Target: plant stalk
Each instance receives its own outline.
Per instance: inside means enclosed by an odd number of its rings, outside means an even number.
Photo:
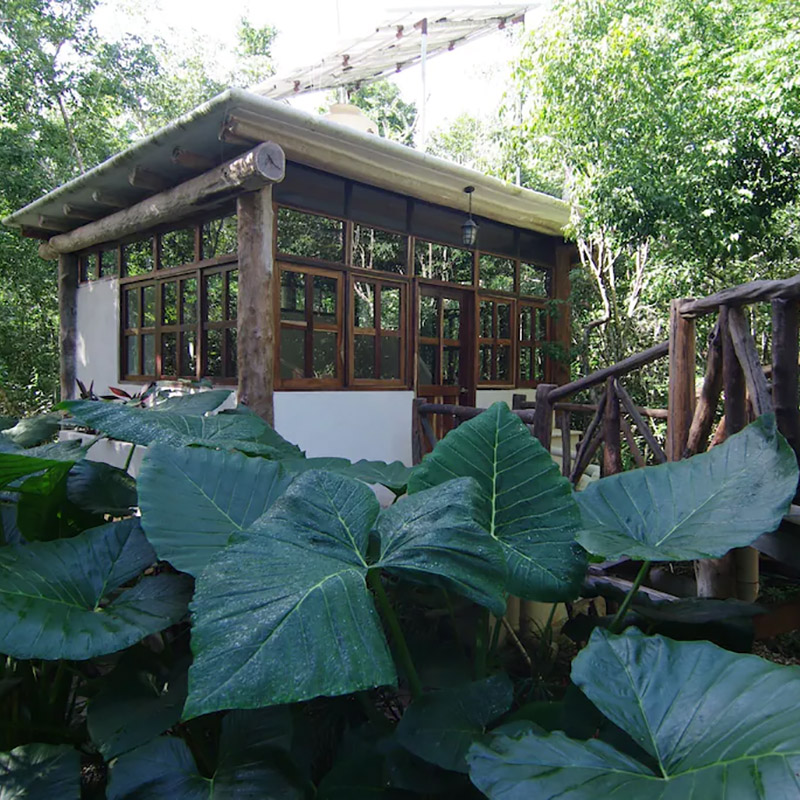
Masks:
[[[422,696],[423,692],[422,684],[414,664],[403,633],[398,620],[383,586],[379,570],[373,569],[367,573],[367,581],[375,596],[382,615],[389,628],[392,640],[396,648],[398,658],[403,667],[409,682],[412,698],[415,700]]]
[[[489,612],[485,609],[481,609],[478,619],[476,631],[475,652],[475,676],[476,680],[481,680],[486,676],[489,644]]]
[[[623,601],[609,627],[609,632],[615,634],[620,632],[620,627],[629,608],[633,599],[637,593],[647,574],[652,563],[647,560],[643,562],[631,588]]]
[[[136,444],[132,444],[130,450],[128,454],[123,468],[126,473],[128,472],[134,453],[136,449]]]

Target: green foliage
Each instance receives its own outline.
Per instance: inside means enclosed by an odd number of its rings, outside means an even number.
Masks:
[[[396,85],[385,79],[365,84],[348,92],[348,102],[362,109],[377,125],[379,134],[383,137],[411,146],[413,143],[414,131],[417,119],[417,110],[415,104],[404,102]]]
[[[80,783],[79,779],[80,759],[79,752],[72,747],[63,745],[31,744],[15,748],[10,753],[0,753],[0,800],[15,800],[19,798],[57,797],[66,800],[77,800],[80,796]]]
[[[695,795],[719,799],[790,796],[796,789],[796,774],[800,760],[800,729],[792,710],[797,701],[797,668],[772,665],[758,658],[730,653],[708,643],[677,643],[659,636],[649,637],[632,628],[622,637],[596,630],[589,645],[574,661],[572,679],[606,717],[631,736],[654,763],[644,763],[599,740],[578,741],[558,732],[547,734],[533,727],[523,733],[498,734],[488,745],[475,744],[468,755],[472,780],[490,798],[572,798],[582,800],[616,792],[632,797],[663,799]]]

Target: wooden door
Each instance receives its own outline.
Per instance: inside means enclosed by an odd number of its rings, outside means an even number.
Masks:
[[[472,293],[448,287],[420,285],[418,292],[417,316],[417,396],[433,403],[474,406],[475,400]],[[452,417],[436,415],[431,421],[437,438],[441,438],[452,426]]]

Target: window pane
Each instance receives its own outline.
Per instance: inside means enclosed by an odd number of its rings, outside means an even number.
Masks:
[[[223,297],[224,274],[220,273],[217,273],[205,276],[206,308],[205,320],[212,322],[218,322],[224,320]]]
[[[87,281],[96,279],[96,266],[97,254],[95,253],[80,255],[79,262],[79,279],[82,283]]]
[[[549,272],[545,269],[532,264],[520,263],[520,294],[545,297],[548,296]]]
[[[163,333],[161,338],[162,358],[161,373],[165,376],[177,376],[178,372],[177,355],[177,333]]]
[[[196,334],[193,330],[186,332],[182,332],[180,336],[181,340],[181,360],[180,375],[187,377],[195,377],[197,370],[197,359]]]
[[[155,285],[147,285],[143,289],[142,327],[154,327],[156,318],[155,309]]]
[[[238,311],[238,270],[232,270],[227,272],[228,288],[228,299],[227,320],[236,320]]]
[[[197,320],[197,278],[189,278],[181,281],[182,303],[182,324],[194,324]]]
[[[538,347],[534,352],[534,379],[538,381],[543,381],[545,378],[545,360],[543,351]]]
[[[280,334],[281,338],[280,347],[280,374],[282,379],[295,379],[305,377],[305,329],[282,327]]]
[[[529,306],[521,306],[519,317],[520,321],[520,328],[519,337],[521,341],[526,341],[532,339],[533,321],[532,323],[533,313],[533,308]]]
[[[383,287],[381,291],[381,328],[385,330],[400,330],[401,301],[401,292],[400,288],[391,288]]]
[[[153,270],[153,238],[137,241],[123,246],[123,254],[124,274],[127,276],[136,276],[145,274]]]
[[[375,284],[359,281],[354,283],[354,324],[355,328],[374,329]]]
[[[277,250],[280,252],[304,257],[322,259],[330,261],[343,261],[343,226],[342,221],[305,213],[286,208],[278,208]]]
[[[479,261],[479,270],[480,286],[489,289],[510,292],[514,290],[514,261],[489,255],[481,255]]]
[[[125,328],[135,328],[139,327],[139,288],[131,289],[125,291],[125,303],[126,315]]]
[[[438,356],[438,346],[431,344],[419,344],[418,371],[418,380],[420,385],[430,385],[439,383],[437,362]]]
[[[135,375],[139,374],[139,358],[138,337],[134,335],[126,337],[126,365],[125,374]]]
[[[401,377],[401,339],[398,337],[384,336],[381,339],[381,370],[380,379],[394,379],[399,380]]]
[[[102,250],[100,256],[100,277],[109,277],[117,275],[117,248]]]
[[[375,377],[375,370],[374,366],[375,354],[375,337],[368,335],[356,335],[354,338],[354,378],[370,379]]]
[[[480,306],[480,336],[483,338],[493,338],[493,322],[492,318],[493,314],[493,303],[490,301],[481,301]]]
[[[479,352],[479,375],[481,381],[491,381],[492,345],[481,345]]]
[[[160,268],[165,269],[195,262],[195,231],[193,227],[171,231],[160,236]]]
[[[459,300],[452,298],[443,298],[444,305],[443,316],[443,324],[442,337],[448,339],[458,339],[460,334],[460,312],[461,308]]]
[[[208,222],[202,225],[202,259],[214,258],[223,255],[237,252],[238,241],[237,230],[237,216],[235,214]]]
[[[155,338],[154,334],[142,335],[143,367],[143,375],[155,375]]]
[[[497,309],[497,338],[504,339],[511,339],[511,305],[506,303],[498,303],[496,307]]]
[[[420,298],[420,308],[419,315],[420,335],[428,337],[438,337],[439,333],[438,308],[439,310],[439,298],[423,295]]]
[[[472,284],[472,271],[473,257],[472,252],[453,247],[417,240],[415,244],[415,274],[421,277],[450,282]]]
[[[520,347],[520,375],[519,377],[521,382],[532,382],[534,379],[532,369],[532,348],[528,347]]]
[[[362,268],[383,270],[401,274],[405,272],[406,250],[406,237],[402,235],[354,224],[353,229],[353,265]]]
[[[333,278],[329,278],[316,275],[313,278],[313,319],[315,323],[319,323],[335,325],[337,321],[337,280]]]
[[[547,315],[544,309],[535,309],[535,314],[536,326],[534,330],[535,332],[535,336],[539,341],[543,341],[547,339]]]
[[[290,320],[305,320],[305,274],[291,271],[285,270],[281,272],[281,288],[280,292],[281,302],[281,319]]]
[[[178,317],[177,304],[177,282],[173,281],[162,283],[162,324],[167,325],[173,325],[177,324]]]
[[[206,375],[214,377],[222,377],[222,340],[223,330],[219,329],[209,329],[206,333]]]
[[[336,367],[337,333],[330,331],[323,331],[315,330],[313,333],[313,356],[312,360],[313,372],[313,377],[318,378],[327,378],[336,376]]]
[[[237,335],[237,328],[231,328],[226,330],[227,342],[227,354],[226,377],[236,377],[238,370]]]
[[[498,345],[495,350],[496,356],[496,381],[507,382],[511,380],[511,348],[507,345]]]
[[[442,385],[457,385],[459,381],[460,355],[460,348],[457,346],[444,346],[443,363]]]

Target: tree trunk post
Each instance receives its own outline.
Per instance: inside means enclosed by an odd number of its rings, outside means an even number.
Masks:
[[[270,424],[274,425],[273,375],[276,340],[276,278],[274,266],[273,247],[274,216],[272,202],[272,186],[268,185],[256,191],[240,195],[237,200],[238,232],[239,294],[237,329],[238,396],[240,402],[246,405]]]
[[[77,304],[78,276],[78,257],[73,254],[61,254],[58,260],[59,337],[60,377],[60,400],[74,399],[76,395],[76,378]]]
[[[695,394],[695,327],[694,320],[681,317],[680,306],[683,300],[672,300],[670,306],[669,373],[668,402],[668,414],[666,452],[669,461],[681,460],[694,414]]]
[[[536,389],[533,429],[533,434],[539,441],[545,449],[549,452],[551,445],[553,418],[553,408],[549,396],[550,392],[556,387],[555,384],[548,384],[540,383]]]
[[[606,390],[606,399],[603,423],[604,430],[603,475],[607,476],[622,472],[621,447],[621,436],[620,403],[614,387],[614,379],[610,378],[607,383]]]
[[[798,366],[800,327],[798,316],[798,304],[796,300],[779,300],[772,300],[772,396],[778,429],[788,441],[800,463],[800,411],[798,407]]]

